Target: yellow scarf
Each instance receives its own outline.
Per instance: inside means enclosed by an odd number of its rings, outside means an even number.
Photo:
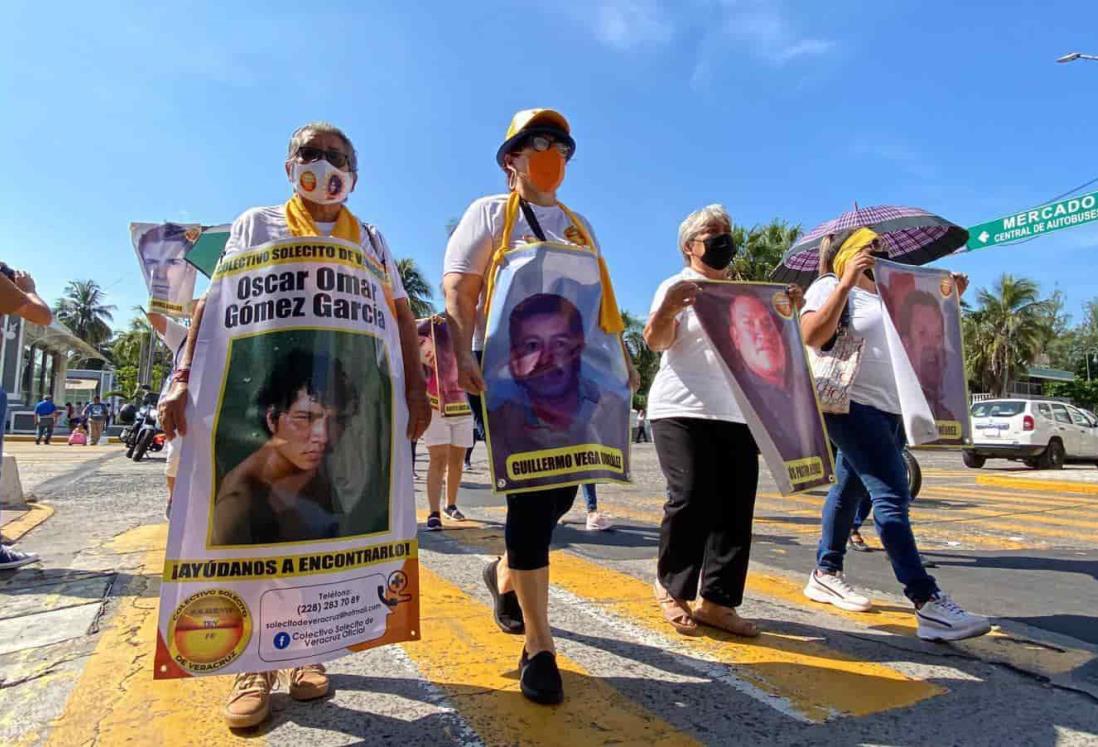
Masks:
[[[320,236],[321,235],[301,196],[295,194],[283,205],[289,231],[294,237]],[[340,211],[331,235],[334,238],[343,239],[361,247],[361,234],[360,223],[350,210],[343,205]]]
[[[505,209],[505,219],[500,246],[494,252],[488,267],[485,294],[485,316],[487,317],[494,293],[496,277],[505,255],[510,249],[509,244],[519,208],[519,194],[512,191]],[[601,297],[599,316],[600,327],[608,334],[621,334],[626,328],[619,309],[610,279],[608,268],[601,254],[597,254],[600,275]],[[587,247],[593,252],[597,251],[595,245],[584,224],[564,204],[557,202],[559,206],[582,236]]]
[[[283,206],[289,230],[294,237],[320,236],[319,229],[304,204],[303,198],[296,194]],[[361,223],[347,207],[343,206],[338,215],[331,237],[351,242],[360,247],[362,246]],[[366,256],[366,263],[374,265],[368,268],[380,282],[386,302],[392,314],[397,315],[392,285],[384,267],[376,260]]]
[[[832,262],[832,269],[835,275],[842,278],[846,264],[875,239],[879,236],[870,229],[862,227],[858,229],[846,239],[837,252]]]

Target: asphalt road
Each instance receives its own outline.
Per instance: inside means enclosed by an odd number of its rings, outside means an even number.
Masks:
[[[850,580],[871,591],[878,608],[871,614],[845,613],[809,602],[799,592],[813,559],[821,496],[778,497],[767,476],[760,486],[752,570],[743,614],[759,620],[767,633],[755,642],[713,634],[683,639],[662,623],[649,594],[663,487],[650,445],[635,449],[634,485],[600,487],[600,506],[617,521],[613,532],[583,532],[581,502],[558,531],[552,569],[552,612],[569,698],[555,709],[528,705],[517,692],[515,665],[522,644],[492,626],[479,569],[502,546],[502,500],[488,492],[482,457],[464,483],[461,501],[472,521],[421,538],[423,640],[348,656],[331,663],[335,695],[308,705],[276,695],[272,722],[256,731],[233,735],[217,715],[230,681],[225,677],[155,682],[151,679],[152,640],[164,537],[162,462],[126,462],[116,449],[15,448],[25,481],[55,512],[20,540],[22,546],[43,553],[43,565],[0,575],[0,743],[7,744],[570,744],[1098,744],[1098,519],[1098,494],[1058,483],[1016,483],[1027,475],[1007,470],[965,471],[956,454],[920,453],[927,484],[913,512],[917,537],[941,584],[967,607],[995,616],[999,629],[990,637],[952,645],[922,643],[912,635],[913,621],[882,552],[847,557]]]

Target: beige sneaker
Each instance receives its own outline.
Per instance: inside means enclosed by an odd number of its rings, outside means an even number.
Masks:
[[[329,679],[323,666],[319,664],[313,664],[291,669],[290,674],[289,694],[296,700],[305,701],[316,699],[325,696],[329,689]]]
[[[222,712],[229,728],[248,728],[256,726],[266,720],[269,715],[270,692],[276,686],[278,679],[277,671],[258,673],[241,673],[236,676],[231,692]]]

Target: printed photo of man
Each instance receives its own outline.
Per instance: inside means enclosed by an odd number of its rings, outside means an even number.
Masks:
[[[341,529],[344,510],[334,485],[327,458],[337,446],[347,424],[359,408],[359,394],[338,359],[312,351],[294,350],[276,360],[255,401],[267,441],[224,476],[217,494],[212,525],[212,545],[240,545],[317,540],[349,534]],[[352,534],[383,528],[359,527]]]
[[[827,446],[822,423],[813,392],[813,385],[803,348],[800,344],[791,301],[779,287],[767,285],[718,283],[705,285],[695,301],[695,310],[702,325],[757,416],[759,425],[766,431],[784,463],[815,456],[827,464]],[[776,306],[787,304],[784,316]]]
[[[167,223],[150,228],[143,233],[138,240],[137,251],[146,283],[152,298],[185,308],[193,298],[196,269],[184,260],[194,241],[188,239],[188,228],[179,224]]]
[[[947,404],[947,389],[945,385],[947,358],[944,315],[939,301],[932,293],[922,290],[912,289],[904,296],[897,315],[896,324],[902,343],[922,389],[936,420],[955,421],[956,417]]]
[[[601,444],[623,450],[627,447],[624,443],[606,443],[601,433],[625,433],[629,410],[627,401],[584,375],[582,362],[586,345],[583,318],[578,308],[566,298],[555,294],[540,293],[526,298],[514,306],[508,317],[510,347],[508,369],[513,384],[502,397],[490,390],[489,428],[494,437],[505,439],[507,451],[513,454],[587,443]]]

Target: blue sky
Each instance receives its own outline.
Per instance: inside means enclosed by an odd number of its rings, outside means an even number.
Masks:
[[[737,222],[749,225],[778,216],[809,228],[851,207],[885,203],[920,206],[967,226],[1030,207],[1098,176],[1093,134],[1098,115],[1098,62],[1054,63],[1057,56],[1075,49],[1098,53],[1098,2],[834,2],[759,0],[564,0],[553,3],[484,2],[172,3],[47,3],[5,2],[5,43],[0,46],[0,131],[8,174],[0,203],[0,259],[31,271],[51,303],[70,279],[93,278],[107,288],[121,324],[146,295],[126,229],[130,220],[227,222],[249,206],[282,202],[289,194],[282,168],[288,134],[303,121],[327,118],[350,133],[360,154],[360,184],[348,204],[382,229],[398,256],[412,256],[437,285],[448,223],[475,197],[504,189],[493,156],[513,111],[550,105],[569,116],[579,147],[559,196],[593,223],[607,257],[623,307],[643,314],[658,283],[680,266],[675,244],[676,226],[689,211],[709,202],[724,202]],[[1020,246],[988,249],[943,262],[985,286],[1003,271],[1026,275],[1066,293],[1070,312],[1097,295],[1098,224],[1063,231]]]

